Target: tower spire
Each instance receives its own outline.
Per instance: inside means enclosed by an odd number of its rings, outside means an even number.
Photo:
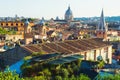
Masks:
[[[70,10],[70,3],[68,7]]]
[[[102,10],[101,14],[100,19],[97,30],[97,37],[100,38],[104,38],[104,40],[107,40],[107,33],[108,29],[106,23],[105,25],[105,21],[103,9]]]
[[[103,11],[103,7],[102,10],[100,18],[100,21],[98,25],[98,30],[101,31],[108,31],[107,27],[105,23],[104,12]]]

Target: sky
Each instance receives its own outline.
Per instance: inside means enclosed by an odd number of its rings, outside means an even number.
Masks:
[[[67,10],[68,6],[70,5],[74,17],[89,17],[100,16],[102,8],[104,9],[104,15],[107,16],[120,16],[120,0],[0,0],[0,17],[13,17],[17,14],[20,18],[22,16],[27,17],[40,18],[44,17],[45,19],[56,18],[57,15],[60,19],[64,19],[64,15],[66,10]]]

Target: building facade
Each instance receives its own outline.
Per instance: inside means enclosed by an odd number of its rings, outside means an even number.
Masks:
[[[65,56],[70,55],[80,54],[84,56],[85,57],[82,59],[86,60],[97,61],[99,60],[99,58],[103,60],[107,63],[111,64],[112,62],[112,45],[108,44],[108,42],[103,42],[102,39],[96,38],[92,38],[94,39],[90,39],[76,40],[70,40],[62,42],[57,42],[47,43],[35,45],[31,45],[23,46],[24,49],[30,51],[31,53],[35,52],[39,52],[42,51],[46,53],[47,54],[59,52],[59,53],[63,53]]]
[[[18,34],[23,34],[24,32],[24,22],[18,21],[1,21],[0,24],[1,27],[5,29],[11,30],[15,30],[17,33]],[[35,24],[32,22],[30,22],[30,26],[33,26]]]

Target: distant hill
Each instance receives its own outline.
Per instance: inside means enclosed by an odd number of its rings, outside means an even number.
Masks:
[[[78,18],[74,18],[74,20],[81,21],[86,21],[84,22],[89,21],[87,22],[95,21],[93,22],[99,21],[99,17],[82,17]],[[112,17],[106,16],[105,19],[105,21],[110,22],[120,22],[120,16],[110,16]]]

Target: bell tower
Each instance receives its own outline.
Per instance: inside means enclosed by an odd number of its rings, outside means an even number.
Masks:
[[[105,22],[104,13],[102,8],[102,10],[100,20],[98,26],[96,30],[96,34],[98,38],[102,38],[106,40],[107,38],[108,27],[107,26]]]
[[[27,34],[27,32],[28,34],[27,29],[29,25],[29,22],[27,18],[26,21],[24,23],[24,40],[26,45],[26,40]]]

